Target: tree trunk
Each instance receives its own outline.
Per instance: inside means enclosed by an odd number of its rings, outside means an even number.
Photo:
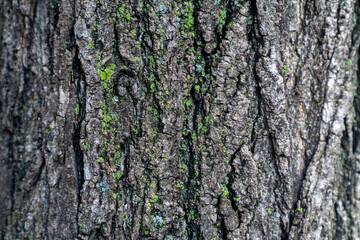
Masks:
[[[0,0],[0,67],[1,71],[0,134],[0,239],[259,239],[360,239],[360,89],[359,83],[360,5],[357,0],[189,0],[185,1],[109,0]]]

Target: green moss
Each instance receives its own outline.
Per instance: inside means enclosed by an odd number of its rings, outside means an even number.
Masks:
[[[158,197],[159,198],[157,193],[155,193],[153,198],[151,200],[150,198],[150,203],[156,203],[158,201]]]
[[[87,46],[89,50],[90,49],[93,47],[94,47],[94,43],[91,41],[89,41]]]
[[[220,9],[219,12],[219,19],[220,29],[222,29],[222,28],[225,24],[227,12],[226,9]]]
[[[176,187],[181,189],[184,190],[185,186],[184,188],[184,183],[181,181],[177,183]]]
[[[200,91],[200,86],[199,85],[195,85],[195,89],[196,93],[199,93]]]
[[[112,63],[106,69],[102,70],[103,69],[98,69],[98,74],[101,78],[102,85],[105,90],[109,92],[112,92],[113,90],[113,85],[114,84],[110,83],[110,79],[111,80],[113,75],[115,72],[116,65]]]
[[[194,131],[191,136],[192,140],[195,140],[196,138],[196,133]]]
[[[190,99],[184,98],[183,99],[183,108],[185,111],[187,106],[188,107],[192,105],[192,101]]]
[[[206,123],[208,124],[212,123],[211,122],[210,116],[206,116]]]
[[[250,14],[248,17],[248,25],[251,25],[252,23],[252,16]]]
[[[128,10],[127,8],[126,10],[126,4],[124,3],[123,2],[122,6],[119,7],[117,15],[120,20],[121,21],[123,21],[127,20],[128,21],[132,19],[130,14]]]
[[[289,70],[288,66],[286,65],[284,65],[283,68],[284,71],[282,71],[286,74],[288,74]]]
[[[188,2],[188,3],[186,7],[187,16],[186,18],[185,27],[186,29],[190,29],[192,28],[194,24],[193,11],[193,7],[192,2]]]
[[[79,104],[77,104],[75,110],[75,114],[78,115],[79,113]]]
[[[229,193],[228,188],[225,186],[223,186],[222,189],[223,193],[222,191],[222,195],[227,196]]]
[[[85,149],[89,149],[90,147],[90,143],[89,142],[85,142],[84,147]]]
[[[120,170],[116,171],[116,172],[112,174],[114,179],[119,180],[120,180],[123,175],[123,172]]]

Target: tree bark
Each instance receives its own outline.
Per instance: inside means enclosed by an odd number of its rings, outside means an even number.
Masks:
[[[185,1],[109,0],[0,0],[0,67],[1,71],[0,124],[0,239],[292,239],[360,239],[360,90],[359,84],[360,4],[355,0],[189,0]]]

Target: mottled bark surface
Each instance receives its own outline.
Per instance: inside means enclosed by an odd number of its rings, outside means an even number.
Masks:
[[[92,0],[0,0],[0,87],[0,239],[292,239],[360,239],[360,117],[359,54],[360,34],[359,3],[355,0],[206,0],[170,1],[130,0],[114,1]]]

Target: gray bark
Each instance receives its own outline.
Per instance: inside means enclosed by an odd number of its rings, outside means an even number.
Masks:
[[[105,1],[101,0],[0,0],[0,67],[1,71],[0,124],[0,239],[287,239],[360,239],[360,90],[359,83],[360,5],[357,0],[197,0],[179,1],[121,0]]]

